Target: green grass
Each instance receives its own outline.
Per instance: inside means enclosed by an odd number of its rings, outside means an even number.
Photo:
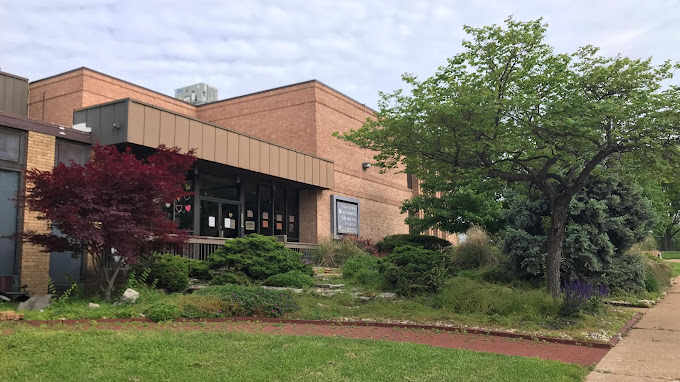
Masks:
[[[680,263],[669,262],[665,262],[671,267],[672,272],[671,274],[671,278],[674,279],[680,276]]]
[[[628,309],[605,306],[595,315],[584,314],[576,318],[564,319],[558,315],[560,301],[554,301],[545,291],[532,289],[516,289],[458,277],[450,280],[442,292],[437,296],[423,296],[393,301],[375,300],[368,302],[362,302],[350,294],[342,293],[330,297],[312,294],[296,295],[296,300],[301,307],[300,311],[292,313],[286,317],[293,318],[323,320],[333,320],[342,318],[359,320],[366,319],[385,321],[406,320],[425,323],[444,323],[458,325],[479,326],[504,330],[512,329],[527,333],[558,337],[564,334],[576,339],[588,340],[586,333],[603,331],[613,336],[635,313]]]
[[[680,251],[664,251],[662,255],[663,259],[680,259]]]
[[[0,335],[0,381],[300,381],[538,381],[581,381],[589,371],[583,367],[533,358],[514,357],[456,349],[444,349],[415,344],[319,337],[305,337],[219,332],[160,330],[64,330],[33,328],[4,324],[0,329],[16,328],[12,335]]]

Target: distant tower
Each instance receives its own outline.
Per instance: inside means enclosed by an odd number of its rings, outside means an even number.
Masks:
[[[210,86],[204,83],[201,83],[184,87],[175,90],[175,98],[197,105],[213,102],[218,100],[218,89]]]

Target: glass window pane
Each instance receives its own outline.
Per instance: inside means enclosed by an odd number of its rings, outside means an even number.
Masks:
[[[239,200],[239,189],[235,177],[222,177],[205,174],[200,174],[199,179],[199,185],[200,195],[205,196],[231,200]]]
[[[0,160],[5,160],[10,161],[19,162],[20,158],[20,150],[21,136],[20,132],[13,132],[2,130],[0,130]]]
[[[200,205],[200,236],[219,237],[219,228],[219,203],[214,201],[201,200]]]
[[[299,240],[299,215],[298,211],[299,207],[299,196],[298,191],[288,190],[286,192],[286,208],[287,212],[286,223],[286,232],[289,239]]]
[[[15,234],[17,229],[17,207],[13,199],[17,197],[19,186],[20,174],[16,172],[0,170],[0,218],[0,248],[0,275],[10,275],[14,274],[16,247],[16,240],[12,238],[1,237]]]
[[[259,188],[260,212],[260,233],[263,235],[273,235],[272,214],[272,190],[271,186],[267,185],[260,185]]]
[[[279,188],[274,191],[274,214],[273,218],[274,232],[275,235],[281,235],[285,234],[285,190]]]
[[[81,165],[88,161],[89,157],[89,146],[68,142],[69,141],[57,140],[57,149],[58,163],[63,163],[69,165],[72,159],[76,164]]]
[[[250,183],[245,183],[244,188],[244,195],[245,199],[244,208],[244,235],[252,234],[257,232],[258,224],[258,217],[259,213],[258,206],[257,189],[257,185]]]

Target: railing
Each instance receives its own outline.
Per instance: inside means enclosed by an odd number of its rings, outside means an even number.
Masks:
[[[207,261],[209,256],[222,246],[227,239],[223,238],[201,237],[191,237],[188,241],[183,256],[189,258],[203,261]],[[283,242],[286,247],[294,251],[302,254],[304,260],[309,260],[313,251],[319,244],[292,242],[287,241],[286,235],[279,235],[275,237],[280,241]]]

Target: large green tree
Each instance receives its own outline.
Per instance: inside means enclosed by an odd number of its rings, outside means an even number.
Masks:
[[[664,151],[675,150],[679,134],[680,88],[661,86],[679,65],[668,62],[656,67],[649,60],[599,56],[597,47],[587,46],[571,54],[557,54],[545,41],[547,25],[540,20],[521,22],[508,18],[504,27],[495,25],[480,28],[464,27],[470,38],[462,43],[464,50],[453,57],[431,77],[422,81],[411,75],[404,75],[403,80],[412,87],[410,93],[400,90],[382,95],[375,118],[366,122],[361,129],[341,135],[342,139],[376,151],[375,162],[385,168],[401,168],[423,180],[434,179],[455,185],[476,184],[486,181],[521,182],[540,191],[549,201],[551,214],[548,238],[547,278],[550,291],[555,298],[560,294],[560,265],[570,202],[594,170],[605,163],[630,155],[656,159]]]

